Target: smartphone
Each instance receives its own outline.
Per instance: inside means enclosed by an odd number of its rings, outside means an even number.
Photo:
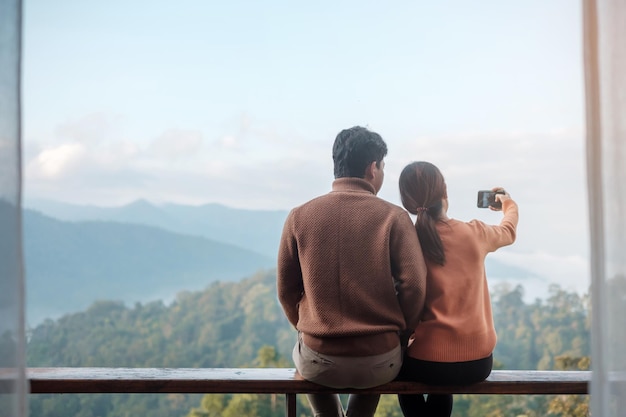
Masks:
[[[484,208],[493,207],[497,209],[501,209],[503,205],[499,202],[496,202],[495,198],[496,194],[503,194],[505,193],[500,191],[496,192],[489,190],[479,190],[477,198],[477,208]]]

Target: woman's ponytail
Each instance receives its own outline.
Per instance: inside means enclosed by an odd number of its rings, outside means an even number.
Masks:
[[[428,162],[421,161],[411,163],[404,168],[400,176],[399,184],[402,203],[406,210],[417,216],[415,226],[424,257],[428,260],[442,266],[445,264],[445,253],[442,242],[436,227],[436,222],[440,219],[442,212],[442,202],[446,195],[446,186],[442,175],[436,166]]]

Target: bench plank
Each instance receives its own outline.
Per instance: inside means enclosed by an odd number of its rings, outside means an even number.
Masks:
[[[434,393],[475,394],[588,394],[591,377],[591,371],[550,371],[494,370],[486,381],[468,386],[454,386],[436,387],[414,382],[394,381],[371,389],[359,390],[350,389],[340,390],[324,387],[302,379],[293,368],[64,368],[28,368],[27,373],[31,394],[52,393],[56,394],[71,393],[221,393],[294,394],[328,392],[349,393],[354,392],[388,394]]]

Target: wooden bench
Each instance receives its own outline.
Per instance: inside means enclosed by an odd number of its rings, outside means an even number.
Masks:
[[[58,394],[97,393],[223,393],[286,394],[287,417],[296,417],[296,394],[327,392],[349,393],[353,392],[387,394],[436,393],[469,394],[588,394],[591,375],[590,371],[516,371],[494,370],[486,381],[474,385],[462,386],[435,387],[413,382],[395,381],[371,389],[359,390],[350,389],[338,390],[325,387],[303,380],[293,369],[287,368],[99,368],[28,368],[27,373],[31,394],[50,393]]]

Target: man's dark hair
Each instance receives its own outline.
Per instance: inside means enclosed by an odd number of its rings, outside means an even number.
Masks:
[[[343,130],[336,137],[333,148],[334,174],[335,178],[350,177],[364,178],[366,169],[373,161],[379,168],[381,162],[387,153],[387,146],[380,135],[363,127],[357,126]]]

